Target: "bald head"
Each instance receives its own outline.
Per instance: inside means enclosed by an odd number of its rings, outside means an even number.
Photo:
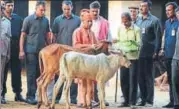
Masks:
[[[87,29],[91,28],[92,24],[92,17],[91,17],[89,9],[82,9],[80,12],[80,16],[82,23],[83,28]]]

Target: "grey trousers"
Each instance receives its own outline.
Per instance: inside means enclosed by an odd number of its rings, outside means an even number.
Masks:
[[[26,63],[27,79],[27,95],[26,93],[27,98],[31,98],[35,99],[35,95],[37,87],[36,80],[39,76],[40,74],[39,67],[38,58],[38,54],[30,53],[26,53]]]
[[[140,57],[139,60],[139,87],[140,89],[142,102],[145,103],[153,104],[154,96],[154,75],[152,71],[153,67],[153,61],[152,57]]]
[[[130,68],[127,68],[123,67],[119,70],[121,70],[120,72],[121,88],[122,93],[124,97],[124,102],[129,104],[134,105],[136,104],[137,97],[138,87],[138,61],[136,60],[131,60],[131,64],[132,63]]]
[[[1,86],[1,92],[2,94],[3,86],[2,88],[4,79],[4,73],[5,65],[7,62],[7,57],[6,56],[2,56],[1,54],[0,59],[0,66],[1,78],[1,82],[0,80],[1,84],[0,82]]]
[[[179,60],[177,60],[173,59],[172,62],[172,87],[173,91],[174,103],[175,106],[179,106]]]

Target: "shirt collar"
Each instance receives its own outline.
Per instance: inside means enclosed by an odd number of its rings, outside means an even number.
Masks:
[[[133,30],[134,28],[134,26],[132,22],[131,25],[129,28],[126,28],[123,24],[122,27],[126,30]]]
[[[62,13],[62,18],[65,19],[67,17],[63,14]],[[70,19],[73,18],[74,18],[74,14],[71,14]]]
[[[146,20],[150,20],[151,16],[151,13],[149,11],[146,18],[143,18],[143,16],[141,16],[142,21],[143,20],[148,19]]]
[[[2,16],[1,18],[1,22],[2,21],[6,20],[6,17]]]
[[[15,14],[13,12],[11,15],[11,19],[14,19],[15,18]]]
[[[34,12],[34,19],[40,19],[44,17],[38,17]]]
[[[178,20],[176,17],[176,15],[172,21],[171,20],[170,18],[169,21],[171,23],[179,21]]]
[[[99,16],[98,15],[97,19],[96,19],[92,21],[97,22],[101,20],[101,17]]]
[[[14,16],[13,15],[12,13],[10,17],[8,17],[5,15],[4,14],[5,18],[7,18],[8,20],[12,20]]]

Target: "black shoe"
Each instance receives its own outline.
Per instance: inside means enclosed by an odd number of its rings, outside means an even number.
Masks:
[[[26,101],[22,96],[21,94],[16,94],[15,99],[15,101],[26,102]]]
[[[148,102],[144,105],[147,107],[152,107],[153,105],[153,103],[148,103]]]
[[[33,98],[27,98],[26,101],[26,103],[33,105],[36,105],[37,103],[37,101]]]
[[[75,100],[71,100],[71,104],[77,104],[77,101]]]
[[[136,105],[138,106],[145,106],[146,104],[146,102],[141,102]]]
[[[105,106],[109,106],[109,104],[106,100],[105,102]]]
[[[174,107],[172,103],[171,102],[166,105],[161,107],[164,108],[173,108]]]
[[[7,103],[4,95],[3,97],[2,95],[1,100],[1,104],[6,104]]]
[[[125,102],[122,102],[124,103],[120,103],[122,104],[117,107],[129,107],[129,103]]]
[[[179,109],[179,105],[175,105],[174,108],[175,109]]]

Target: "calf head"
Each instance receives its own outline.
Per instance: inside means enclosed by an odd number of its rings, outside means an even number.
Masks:
[[[128,59],[126,55],[124,54],[122,50],[118,49],[111,49],[110,47],[109,52],[112,54],[114,54],[118,56],[119,58],[120,67],[121,66],[125,66],[123,67],[129,68],[131,64],[131,63]]]
[[[125,66],[123,67],[129,68],[131,64],[131,62],[127,59],[128,58],[124,55],[120,57],[120,66]]]

